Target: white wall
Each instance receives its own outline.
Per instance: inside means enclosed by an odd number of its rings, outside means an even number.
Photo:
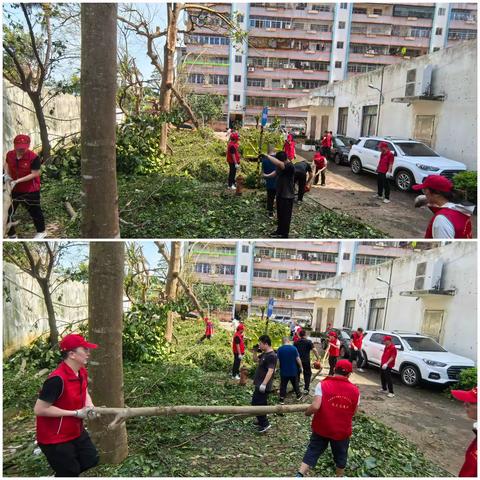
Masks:
[[[393,261],[391,295],[389,300],[385,329],[421,332],[425,310],[444,310],[444,327],[441,339],[442,345],[451,352],[477,360],[477,273],[475,268],[477,255],[476,243],[458,241],[442,247],[399,258]],[[357,272],[331,278],[318,283],[318,288],[342,289],[341,300],[323,299],[316,298],[315,309],[322,307],[324,319],[327,307],[336,307],[334,326],[341,327],[344,321],[345,300],[356,300],[353,327],[367,328],[369,312],[370,300],[387,296],[387,285],[377,280],[377,276],[388,281],[390,273],[391,261],[382,265],[363,269]],[[430,295],[423,298],[401,296],[399,292],[413,290],[417,264],[424,261],[430,262],[440,258],[444,263],[442,285],[443,290],[455,289],[457,293],[453,296]]]
[[[383,86],[384,102],[381,108],[379,131],[379,135],[387,135],[414,138],[416,115],[436,115],[432,146],[438,153],[448,158],[466,163],[468,169],[477,170],[477,53],[476,40],[462,42],[458,45],[394,65],[385,68]],[[347,80],[323,86],[315,90],[315,94],[335,97],[333,108],[315,106],[315,99],[309,96],[289,102],[289,107],[310,105],[307,125],[311,126],[310,118],[313,114],[318,116],[315,138],[320,138],[320,115],[329,115],[329,130],[336,132],[338,123],[338,108],[349,107],[347,127],[347,135],[358,138],[361,132],[363,106],[378,105],[379,93],[367,86],[371,84],[379,88],[381,81],[381,69],[372,72],[354,76]],[[405,97],[406,70],[417,68],[417,82],[424,65],[433,65],[432,82],[434,95],[445,95],[445,101],[416,101],[411,104],[391,102],[392,98]],[[307,129],[307,136],[311,133]]]

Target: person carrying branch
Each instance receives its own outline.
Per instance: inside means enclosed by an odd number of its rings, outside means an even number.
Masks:
[[[199,344],[203,342],[206,339],[211,340],[212,335],[213,337],[214,329],[212,320],[209,319],[209,317],[204,317],[205,327],[205,332],[204,334],[197,343]]]
[[[234,334],[232,342],[232,348],[234,356],[234,360],[232,370],[232,378],[236,380],[240,380],[240,365],[245,353],[244,334],[244,324],[239,323]]]
[[[313,179],[313,184],[317,186],[320,176],[321,178],[321,186],[326,186],[326,173],[328,162],[324,155],[320,151],[316,151],[314,155],[314,160],[313,158],[315,169]]]
[[[36,417],[36,432],[38,445],[57,477],[74,477],[87,470],[97,465],[99,460],[98,453],[83,425],[83,420],[95,416],[93,410],[94,406],[88,391],[88,375],[85,367],[90,355],[90,349],[95,349],[99,346],[86,341],[80,334],[69,334],[64,337],[59,344],[62,360],[57,369],[52,372],[45,381],[40,392],[34,408],[34,413]]]
[[[37,232],[34,238],[38,239],[46,237],[45,224],[44,216],[40,204],[40,174],[41,164],[39,156],[34,152],[30,150],[30,137],[22,134],[16,136],[14,140],[14,150],[7,152],[4,166],[4,170],[11,182],[12,192],[12,205],[8,213],[9,220],[12,218],[20,204],[24,205],[33,221],[35,228]],[[17,238],[15,227],[11,226],[8,232],[8,238]]]

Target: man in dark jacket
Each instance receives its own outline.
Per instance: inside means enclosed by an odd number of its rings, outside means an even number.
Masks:
[[[312,341],[306,338],[306,332],[302,329],[299,333],[300,339],[293,344],[297,349],[299,353],[302,365],[304,380],[304,394],[308,394],[309,392],[312,373],[310,361],[310,353],[313,352],[317,360],[321,360],[319,354],[317,350],[314,346]]]

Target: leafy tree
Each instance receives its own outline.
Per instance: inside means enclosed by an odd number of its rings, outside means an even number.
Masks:
[[[224,96],[217,94],[199,94],[191,93],[187,95],[186,99],[196,117],[202,119],[203,127],[207,123],[222,117],[223,112]],[[179,123],[183,123],[188,120],[188,116],[183,108],[177,105],[174,110],[178,110],[178,117]]]

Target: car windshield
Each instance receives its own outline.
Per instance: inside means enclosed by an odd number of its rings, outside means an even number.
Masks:
[[[343,331],[341,331],[340,334],[342,339],[344,339],[349,340],[350,338],[350,337],[347,332]]]
[[[340,137],[335,137],[335,140],[338,146],[347,146],[344,142]]]
[[[436,352],[447,352],[444,348],[432,339],[427,337],[402,337],[405,342],[410,346],[413,351]]]
[[[395,145],[400,148],[405,156],[418,157],[439,157],[439,155],[425,145],[421,143],[410,143],[412,142],[399,143],[395,142]]]

